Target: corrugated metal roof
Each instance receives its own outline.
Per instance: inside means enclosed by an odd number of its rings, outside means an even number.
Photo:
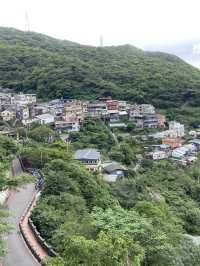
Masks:
[[[103,167],[106,172],[111,173],[114,171],[119,170],[120,170],[124,171],[128,169],[124,166],[116,162],[111,162],[111,163]]]
[[[43,114],[36,116],[38,118],[42,120],[45,119],[54,119],[54,116],[48,113],[47,114]]]
[[[189,143],[192,143],[200,145],[200,139],[192,139],[194,140],[190,140]]]
[[[74,155],[74,158],[77,160],[100,160],[100,152],[99,152],[95,149],[83,149],[81,150],[77,150]]]

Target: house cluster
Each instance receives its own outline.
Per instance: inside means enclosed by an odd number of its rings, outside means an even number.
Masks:
[[[4,93],[0,93],[0,116],[2,120],[7,122],[8,121],[17,119],[22,121],[30,118],[30,110],[32,105],[36,104],[36,95],[34,94],[20,94]]]
[[[77,100],[69,100],[57,99],[47,102],[38,102],[35,94],[30,94],[0,93],[0,119],[6,122],[13,120],[20,120],[24,126],[28,126],[33,123],[38,123],[42,125],[52,125],[57,132],[61,133],[78,132],[85,118],[89,117],[94,119],[99,118],[104,120],[111,128],[120,127],[127,127],[127,122],[132,121],[139,130],[144,128],[153,129],[159,128],[158,132],[148,136],[159,144],[151,146],[146,155],[154,160],[169,159],[179,162],[184,165],[190,164],[197,159],[196,155],[200,145],[198,137],[200,132],[194,131],[188,133],[194,138],[193,142],[185,143],[184,137],[185,133],[184,125],[174,121],[166,122],[166,116],[157,113],[153,105],[149,104],[130,104],[125,101],[115,100],[110,97],[104,97],[92,102]],[[111,165],[107,164],[104,168],[100,158],[100,154],[96,151],[90,149],[76,152],[75,158],[87,166],[90,170],[100,172],[106,169],[115,169],[115,174],[106,172],[108,180],[114,180],[116,175],[120,175],[120,171],[125,171],[123,167],[118,164],[111,162]],[[168,129],[164,129],[168,123]]]
[[[90,103],[88,103],[87,108],[87,116],[97,118],[103,118],[108,121],[111,128],[116,127],[126,127],[126,123],[122,123],[127,120],[134,122],[137,128],[152,128],[165,127],[166,119],[164,115],[157,114],[153,105],[149,104],[139,104],[141,105],[136,104],[132,105],[127,103],[126,101],[122,101],[114,100],[110,97],[104,97],[106,98],[101,98],[97,101]]]
[[[188,141],[184,140],[185,134],[185,130],[184,125],[179,123],[175,121],[171,121],[167,124],[169,124],[169,129],[149,135],[149,137],[155,139],[153,140],[158,140],[162,143],[161,144],[153,145],[150,147],[151,151],[146,153],[147,157],[151,158],[155,160],[169,159],[173,161],[181,164],[185,166],[189,165],[197,160],[197,151],[200,150],[200,139],[195,139]]]
[[[109,124],[111,128],[116,127],[126,127],[125,121],[133,121],[138,128],[151,128],[164,127],[166,121],[165,116],[156,114],[154,106],[149,104],[133,105],[129,104],[125,101],[114,100],[110,97],[101,98],[94,102],[75,100],[65,100],[57,99],[47,102],[41,103],[37,101],[35,94],[18,94],[0,93],[0,115],[2,120],[7,121],[17,119],[21,121],[24,127],[36,122],[42,125],[54,125],[56,131],[61,132],[65,131],[68,132],[76,132],[80,130],[81,124],[86,117],[97,118],[103,119]]]

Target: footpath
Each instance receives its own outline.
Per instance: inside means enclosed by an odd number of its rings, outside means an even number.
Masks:
[[[13,229],[9,235],[8,235],[6,240],[8,249],[7,255],[3,262],[2,261],[3,266],[36,266],[40,265],[33,256],[28,248],[25,243],[21,234],[19,230],[19,223],[22,216],[29,203],[32,199],[35,192],[34,184],[29,184],[20,189],[19,191],[11,193],[10,197],[8,199],[7,204],[7,208],[10,213],[9,222],[13,227]]]

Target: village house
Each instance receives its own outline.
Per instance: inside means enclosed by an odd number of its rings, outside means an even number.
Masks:
[[[118,107],[119,111],[127,111],[128,108],[127,103],[126,101],[118,101],[119,109]]]
[[[156,144],[158,145],[153,145],[150,147],[145,147],[145,148],[153,150],[151,152],[147,153],[147,157],[149,157],[154,160],[158,160],[167,159],[171,156],[171,150],[169,145],[163,144]]]
[[[30,117],[34,118],[33,117],[47,113],[48,113],[48,107],[46,103],[42,103],[44,104],[39,104],[30,106],[29,110],[30,114]]]
[[[1,112],[1,117],[3,121],[10,121],[16,118],[16,111],[11,108],[9,108]]]
[[[0,93],[0,106],[6,105],[10,105],[11,103],[11,93]]]
[[[69,118],[72,114],[76,116],[76,118],[80,123],[83,122],[84,118],[84,112],[83,108],[82,103],[83,102],[75,100],[71,102],[67,102],[64,107],[64,114],[65,118],[64,120],[68,121],[68,116]]]
[[[120,120],[123,119],[128,119],[128,115],[127,111],[119,111],[119,116]]]
[[[169,124],[169,128],[170,134],[169,132],[170,137],[174,137],[175,138],[180,137],[180,138],[184,137],[185,134],[184,129],[184,125],[179,123],[179,122],[174,121],[170,121]]]
[[[107,107],[106,103],[102,102],[92,102],[94,103],[89,103],[87,106],[87,116],[89,117],[98,118],[105,117],[107,114]]]
[[[120,118],[119,111],[117,110],[109,110],[108,113],[108,118],[111,124],[112,123],[116,123],[120,122]]]
[[[69,120],[59,120],[55,121],[55,130],[61,133],[61,132],[65,131],[70,132],[78,132],[80,129],[80,125],[79,121],[75,118],[74,120],[72,115],[71,120],[69,116],[68,119]]]
[[[158,119],[156,115],[154,114],[147,114],[149,115],[145,115],[143,119],[143,127],[146,128],[157,128],[158,126]]]
[[[157,115],[155,114],[155,110],[154,106],[148,104],[144,104],[140,105],[135,104],[130,108],[128,112],[129,116],[129,120],[134,122],[135,123],[137,128],[157,128],[159,125],[159,119]]]
[[[190,161],[195,160],[194,158],[196,154],[196,152],[197,150],[195,145],[193,144],[188,144],[186,145],[185,145],[181,147],[177,148],[172,151],[172,157],[178,159],[183,159],[183,158],[187,160],[188,158]]]
[[[108,98],[101,98],[100,101],[105,102],[107,107],[108,112],[111,111],[115,110],[119,111],[119,102],[118,100],[114,100],[110,97],[106,97]]]
[[[28,106],[19,106],[18,108],[17,106],[16,117],[16,118],[22,121],[22,120],[26,120],[29,119],[30,115]]]
[[[122,101],[114,100],[109,96],[109,97],[100,98],[99,101],[105,103],[107,107],[107,110],[110,111],[116,110],[119,111],[120,109],[120,105],[122,109],[124,106],[125,104],[126,106],[126,102]]]
[[[154,160],[160,160],[169,158],[170,154],[170,153],[163,150],[157,150],[155,151],[154,151],[149,154],[150,158],[152,158]]]
[[[174,149],[182,146],[183,140],[180,138],[166,138],[162,139],[162,144],[164,144],[169,145],[171,149]]]
[[[155,114],[155,107],[153,105],[149,104],[140,104],[142,105],[138,105],[138,109],[140,113],[144,115],[149,114]]]
[[[165,115],[157,114],[158,124],[159,127],[164,128],[166,124],[166,116]]]
[[[100,153],[95,149],[91,149],[90,148],[86,149],[78,150],[75,152],[74,159],[79,161],[85,165],[87,169],[91,170],[89,171],[100,172],[101,170],[101,158]]]
[[[129,109],[128,113],[129,117],[129,120],[134,122],[137,128],[143,128],[144,126],[143,119],[143,115],[138,111],[140,110],[134,107],[136,106],[132,107],[133,108]]]
[[[103,179],[108,182],[115,182],[117,179],[122,178],[124,177],[126,172],[127,172],[127,168],[119,163],[114,161],[104,162],[102,165]]]
[[[49,103],[48,108],[48,112],[53,115],[59,117],[59,116],[61,117],[64,113],[64,103],[60,100],[54,100],[50,102]]]
[[[14,94],[11,98],[11,104],[14,105],[20,105],[18,106],[24,105],[35,104],[37,100],[36,95],[37,94],[25,94],[21,93],[19,94]]]
[[[185,134],[184,129],[184,125],[174,121],[170,121],[169,124],[169,129],[164,131],[154,133],[154,134],[149,135],[149,136],[154,138],[157,139],[169,138],[174,139],[180,138],[184,137]]]
[[[195,145],[198,151],[199,149],[200,151],[200,139],[192,139],[194,140],[190,140],[189,143],[191,143]]]

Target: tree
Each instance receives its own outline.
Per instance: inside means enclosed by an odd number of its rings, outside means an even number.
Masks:
[[[130,123],[130,121],[127,125],[127,131],[129,132],[133,132],[135,130],[136,126],[134,123]]]
[[[140,266],[144,255],[142,248],[140,246],[118,236],[113,236],[104,233],[100,233],[96,241],[94,240],[89,240],[81,236],[75,236],[71,238],[64,237],[63,242],[65,249],[61,254],[63,259],[64,265],[86,265],[91,266],[95,265],[116,266],[124,265],[129,266]]]
[[[54,131],[49,128],[50,127],[44,126],[41,126],[37,127],[30,131],[29,134],[28,134],[30,138],[34,139],[36,141],[40,142],[44,142],[48,143],[50,142],[54,139],[55,135]]]

